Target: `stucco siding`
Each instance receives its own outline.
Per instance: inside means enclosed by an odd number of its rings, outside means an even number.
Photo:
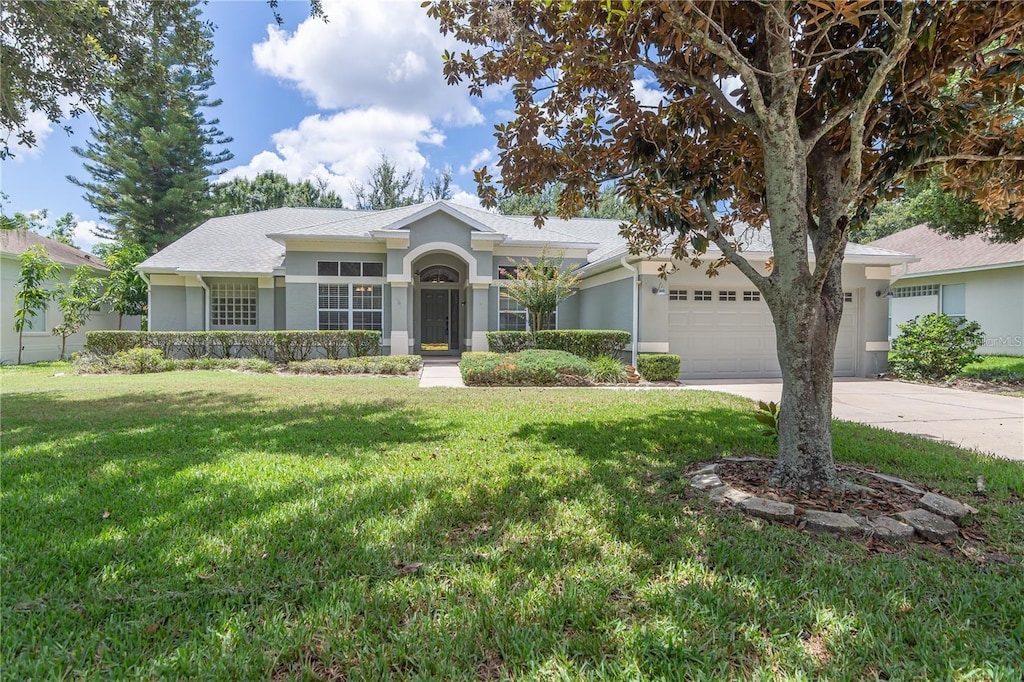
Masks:
[[[20,274],[20,261],[15,257],[4,256],[0,265],[0,322],[3,326],[0,332],[0,363],[13,364],[17,362],[18,350],[18,334],[13,330],[14,321],[16,284]],[[52,328],[62,322],[58,301],[49,301],[45,311],[33,318],[32,331],[26,330],[22,337],[22,363],[57,360],[60,356],[61,338],[52,334]],[[67,356],[84,350],[86,331],[113,330],[118,328],[118,315],[105,308],[93,313],[80,331],[68,337],[65,350]],[[140,326],[139,317],[124,317],[122,327],[126,330],[138,330]],[[60,283],[67,283],[75,268],[64,267],[59,277]],[[50,282],[45,288],[52,291],[57,286],[57,282]]]
[[[628,277],[620,280],[584,289],[579,294],[579,323],[581,328],[590,329],[614,329],[632,331],[632,278]]]
[[[327,252],[305,251],[289,251],[285,264],[287,276],[317,276],[317,261],[327,261],[376,262],[385,264],[385,272],[387,272],[386,264],[387,254],[382,246],[380,253],[352,252]]]
[[[965,318],[979,323],[986,338],[978,353],[985,355],[1001,355],[1024,356],[1024,266],[1011,267],[935,276],[905,278],[893,283],[892,288],[916,286],[939,285],[938,295],[908,298],[892,299],[893,315],[891,332],[894,337],[899,334],[898,325],[917,314],[942,312],[942,286],[964,284],[965,293]],[[910,306],[916,299],[921,299],[916,306]]]

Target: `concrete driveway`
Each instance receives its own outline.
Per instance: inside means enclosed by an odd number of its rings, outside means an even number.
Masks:
[[[833,385],[833,414],[835,418],[911,434],[1024,462],[1024,399],[978,392],[936,387],[895,381],[838,378]],[[686,382],[686,388],[722,391],[758,400],[779,401],[781,394],[781,380],[715,380]]]

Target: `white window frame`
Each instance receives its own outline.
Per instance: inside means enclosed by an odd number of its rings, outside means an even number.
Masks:
[[[383,277],[387,274],[382,261],[361,261],[319,260],[316,261],[316,275],[319,277],[379,277]],[[356,275],[340,275],[341,263],[355,263],[359,264],[360,274]],[[338,274],[334,275],[320,275],[320,267],[322,263],[329,263],[337,265]],[[381,273],[376,275],[366,274],[366,265],[380,265]]]
[[[383,285],[379,284],[359,283],[318,283],[316,292],[317,318],[317,330],[371,330],[380,331],[383,335],[384,307],[384,298]],[[321,298],[322,287],[333,287],[344,288],[346,306],[321,308]],[[364,313],[379,314],[380,324],[368,326],[364,323],[356,324],[355,320],[358,314]],[[380,307],[367,307],[357,306],[360,295],[365,295],[364,288],[369,288],[369,300],[379,299]],[[331,325],[325,326],[321,313],[339,313],[343,322],[337,326]]]
[[[515,299],[508,295],[504,287],[499,286],[498,319],[498,331],[528,331],[531,329],[530,316],[529,312]],[[511,329],[506,325],[502,325],[503,315],[521,315],[525,325],[524,329],[519,329],[517,324],[516,329]],[[557,308],[552,315],[552,326],[548,329],[558,329],[558,313]],[[507,301],[507,307],[503,308],[502,301]]]
[[[256,329],[258,324],[258,289],[256,283],[242,282],[210,282],[210,329]]]
[[[693,300],[696,302],[711,302],[713,299],[713,294],[712,290],[707,290],[695,289],[694,294]]]
[[[761,302],[762,299],[760,290],[744,290],[742,297],[743,302]]]
[[[668,293],[670,301],[688,301],[688,290],[684,289],[669,289]]]

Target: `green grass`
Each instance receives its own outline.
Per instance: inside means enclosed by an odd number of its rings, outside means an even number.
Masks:
[[[1024,357],[1000,356],[983,356],[982,361],[965,366],[958,376],[965,378],[1002,382],[1024,386]]]
[[[1022,466],[902,435],[841,423],[836,426],[837,456],[934,485],[979,507],[982,526],[1008,562],[967,562],[920,546],[892,555],[872,553],[857,543],[817,537],[715,509],[686,495],[685,465],[721,455],[766,452],[749,401],[713,393],[558,389],[417,389],[413,379],[334,378],[199,372],[128,376],[52,376],[60,367],[3,369],[0,561],[0,668],[5,679],[92,678],[211,678],[488,679],[505,677],[559,679],[1019,679],[1024,640]],[[971,495],[978,474],[988,480],[988,497]],[[411,563],[423,566],[406,576],[400,568]]]

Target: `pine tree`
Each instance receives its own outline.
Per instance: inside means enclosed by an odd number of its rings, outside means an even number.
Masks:
[[[220,100],[210,100],[207,92],[212,85],[212,25],[202,22],[197,0],[169,0],[150,4],[143,18],[149,58],[119,72],[110,100],[101,108],[99,128],[92,129],[93,140],[73,150],[86,161],[84,166],[92,180],[67,179],[86,190],[84,197],[114,227],[96,230],[97,236],[137,242],[149,252],[160,249],[200,224],[210,211],[209,177],[216,172],[215,167],[233,158],[230,152],[220,146],[230,142],[217,127],[219,120],[207,120],[202,110],[220,105]]]

